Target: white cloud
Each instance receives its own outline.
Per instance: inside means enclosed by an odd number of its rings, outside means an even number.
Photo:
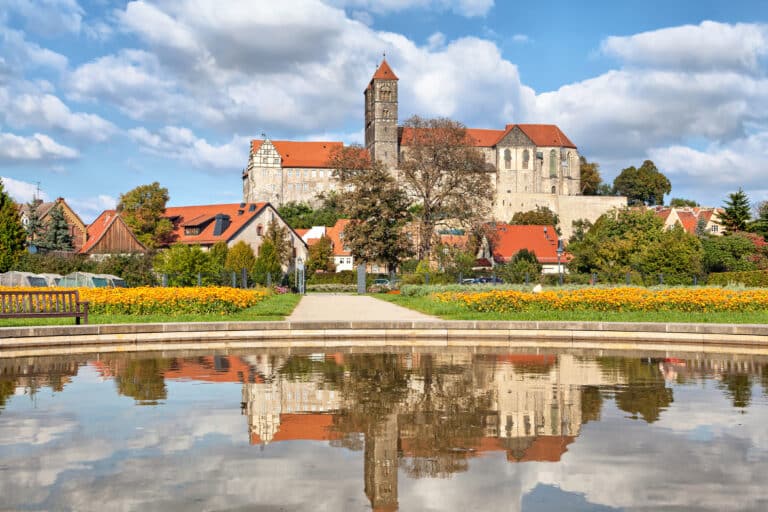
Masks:
[[[516,43],[526,43],[530,42],[530,37],[524,34],[514,34],[512,37],[512,41]]]
[[[8,124],[15,127],[36,127],[46,129],[58,129],[82,139],[97,141],[104,141],[116,132],[116,128],[112,123],[94,114],[82,113],[74,113],[56,96],[49,94],[15,94],[11,102],[9,94],[0,88],[0,118],[4,117]]]
[[[57,143],[47,135],[36,133],[31,136],[21,136],[9,133],[0,132],[0,164],[58,160],[61,159],[72,159],[77,158],[79,154],[77,150]]]
[[[494,5],[494,0],[329,0],[330,4],[338,6],[366,9],[377,14],[384,14],[418,8],[418,9],[449,10],[459,15],[467,17],[483,17],[487,15],[490,10]]]
[[[42,191],[38,193],[37,184],[18,180],[8,177],[0,177],[4,188],[14,201],[18,203],[27,203],[36,197],[46,201],[49,199],[49,195]],[[2,443],[2,439],[0,436],[0,444]]]
[[[118,202],[116,198],[108,195],[103,194],[92,197],[79,198],[69,197],[66,198],[67,203],[76,211],[83,221],[87,224],[91,222],[101,213],[105,210],[116,208]]]
[[[130,137],[140,144],[142,150],[157,155],[187,162],[204,169],[223,170],[230,171],[242,168],[246,163],[249,150],[249,138],[235,135],[230,142],[220,145],[212,145],[204,139],[199,138],[189,129],[171,126],[166,126],[154,134],[142,127],[130,130]]]
[[[4,0],[3,10],[13,12],[24,19],[26,29],[37,34],[50,37],[50,36],[68,32],[73,33],[80,33],[84,11],[75,0]]]
[[[735,71],[758,72],[761,68],[761,59],[768,54],[768,26],[753,24],[729,24],[710,21],[705,21],[698,25],[687,25],[646,32],[626,37],[612,36],[603,41],[601,48],[605,54],[617,57],[627,64],[685,71],[700,70],[724,72],[728,70]]]
[[[68,60],[65,56],[40,46],[35,43],[27,41],[23,33],[6,27],[0,24],[0,55],[3,59],[7,68],[16,71],[29,68],[49,68],[60,72],[66,68]]]

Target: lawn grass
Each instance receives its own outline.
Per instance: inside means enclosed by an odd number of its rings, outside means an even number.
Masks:
[[[467,320],[552,321],[590,321],[613,322],[647,322],[670,323],[737,323],[764,324],[768,323],[768,311],[721,312],[701,313],[670,311],[640,312],[567,311],[549,310],[499,313],[495,312],[479,312],[468,309],[457,304],[437,302],[425,297],[380,294],[373,296],[382,300],[446,320]]]
[[[204,322],[239,321],[278,321],[282,320],[291,313],[300,300],[301,296],[297,294],[272,294],[254,306],[235,313],[223,314],[141,315],[125,315],[89,314],[89,324],[153,323]],[[40,326],[45,325],[74,325],[74,318],[52,318],[40,319],[21,318],[17,319],[0,319],[0,327]]]

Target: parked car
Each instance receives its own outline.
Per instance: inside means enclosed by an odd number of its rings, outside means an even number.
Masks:
[[[373,281],[373,285],[376,286],[386,287],[386,288],[390,287],[390,282],[388,279],[382,278],[378,278]]]

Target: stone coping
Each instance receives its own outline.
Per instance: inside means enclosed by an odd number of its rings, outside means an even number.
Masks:
[[[130,352],[168,350],[212,350],[242,348],[256,349],[271,348],[313,348],[352,347],[364,349],[388,347],[488,347],[507,349],[524,347],[558,349],[591,349],[737,353],[768,356],[768,324],[691,324],[669,323],[496,321],[361,321],[301,322],[279,321],[268,322],[159,323],[155,324],[114,324],[19,327],[0,328],[0,357],[13,357],[101,352]]]

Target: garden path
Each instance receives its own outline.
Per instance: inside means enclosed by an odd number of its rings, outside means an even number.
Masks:
[[[431,321],[437,321],[437,318],[414,311],[380,300],[367,296],[360,295],[312,293],[304,296],[291,315],[285,318],[289,321],[408,321],[416,320]]]

